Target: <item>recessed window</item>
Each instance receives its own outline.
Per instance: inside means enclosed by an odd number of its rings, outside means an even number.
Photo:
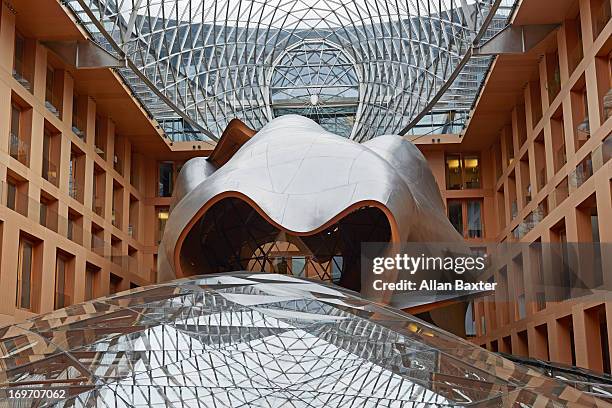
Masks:
[[[13,181],[9,180],[7,182],[7,207],[11,209],[12,210],[16,211],[17,205],[17,186]]]
[[[116,264],[122,266],[123,266],[123,254],[122,243],[121,239],[113,235],[112,237],[111,235],[111,261]]]
[[[46,199],[41,198],[41,200],[39,208],[39,221],[41,225],[46,226],[47,224],[47,217],[49,209],[48,208],[48,203]]]
[[[17,32],[15,32],[14,50],[13,73],[13,77],[26,89],[31,92],[32,90],[31,80],[33,68],[32,65],[32,58],[27,58],[26,55],[27,43],[24,37]]]
[[[19,33],[15,33],[15,38],[14,61],[14,76],[24,78],[25,54],[25,40]]]
[[[479,200],[469,200],[467,203],[468,238],[483,238],[482,229],[482,202]]]
[[[96,294],[96,283],[99,272],[100,272],[100,268],[97,267],[88,263],[86,266],[85,283],[85,300],[90,300],[94,298]]]
[[[121,291],[122,289],[122,283],[123,279],[119,276],[112,273],[110,273],[109,288],[110,295]]]
[[[463,235],[463,208],[462,201],[455,200],[457,201],[449,201],[448,206],[448,216],[451,223],[459,233]]]
[[[69,195],[74,199],[82,203],[84,199],[84,194],[85,164],[85,154],[72,143],[72,146],[68,171],[69,175]]]
[[[158,187],[158,196],[163,197],[169,197],[172,195],[173,185],[173,162],[159,162]]]
[[[40,199],[39,204],[39,221],[40,225],[44,226],[52,230],[57,232],[58,222],[58,216],[57,209],[58,203],[56,199],[51,196],[47,193],[41,191]]]
[[[107,138],[106,137],[106,126],[104,126],[103,119],[99,117],[96,117],[95,124],[95,133],[94,137],[95,149],[96,153],[102,158],[105,159],[106,157],[105,155]]]
[[[469,199],[467,200],[452,200],[448,201],[448,216],[451,223],[460,234],[466,238],[483,238],[482,205],[482,200],[478,199]]]
[[[60,118],[61,116],[63,85],[63,80],[59,74],[52,66],[48,65],[46,73],[45,104],[46,108],[54,115]]]
[[[462,184],[461,175],[461,166],[460,164],[461,160],[460,155],[446,155],[446,181],[447,189],[453,190],[457,189],[461,189]]]
[[[104,229],[92,222],[91,227],[91,242],[90,244],[92,251],[96,253],[101,256],[105,256],[105,248],[107,243],[104,240]]]
[[[167,207],[157,207],[156,212],[157,210],[157,224],[156,241],[159,243],[161,240],[165,227],[167,221],[169,217],[169,208]]]
[[[56,260],[55,287],[55,300],[54,305],[55,309],[63,308],[71,304],[71,289],[70,291],[71,282],[69,274],[69,264],[70,260],[66,255],[58,253]]]
[[[139,202],[137,198],[130,193],[129,216],[128,231],[128,235],[135,238],[138,237],[139,211]]]
[[[53,98],[53,92],[55,73],[54,69],[50,67],[47,67],[46,76],[46,91],[45,95],[47,103],[52,104]]]
[[[20,133],[20,122],[21,108],[17,105],[12,103],[11,108],[11,129],[10,131],[12,136],[18,137]]]
[[[94,181],[92,185],[92,208],[95,213],[101,217],[104,217],[104,212],[105,204],[104,200],[105,196],[106,178],[106,174],[101,167],[94,163]]]
[[[28,208],[31,200],[28,196],[28,182],[14,178],[10,175],[7,179],[7,189],[6,204],[8,208],[19,213],[24,216],[28,217]]]
[[[78,94],[74,93],[73,95],[72,130],[78,137],[84,141],[86,140],[85,130],[86,126],[84,117],[86,112],[85,112],[85,103],[81,104],[82,98],[80,98]]]
[[[48,126],[48,122],[45,121],[45,127],[43,133],[43,141],[42,176],[48,181],[57,186],[59,180],[58,178],[59,174],[58,163],[60,162],[61,148],[61,134],[54,129]]]
[[[25,165],[28,165],[29,159],[29,143],[25,140],[24,123],[24,112],[21,106],[13,102],[11,105],[10,132],[9,149],[9,154],[15,159]]]
[[[464,171],[463,174],[464,188],[471,189],[480,188],[480,158],[476,155],[465,155],[463,158]]]
[[[34,249],[35,245],[32,241],[25,239],[21,239],[19,248],[18,271],[17,293],[16,300],[16,304],[18,308],[30,310],[33,308],[32,301],[32,279],[34,264]]]
[[[446,173],[446,185],[448,190],[472,189],[481,188],[480,175],[480,159],[478,155],[474,154],[448,154],[445,161]]]
[[[124,190],[122,185],[115,180],[113,180],[112,201],[112,207],[111,220],[113,225],[118,229],[122,229],[123,223],[123,214],[124,194]]]

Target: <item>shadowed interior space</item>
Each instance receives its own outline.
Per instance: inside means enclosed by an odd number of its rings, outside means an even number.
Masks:
[[[297,235],[280,229],[270,223],[246,202],[238,198],[225,198],[213,205],[194,225],[187,235],[180,249],[180,260],[183,277],[205,273],[218,273],[239,270],[259,272],[273,272],[303,277],[311,277],[336,283],[346,288],[360,291],[360,247],[362,242],[389,242],[391,238],[391,230],[387,217],[380,209],[373,207],[361,207],[348,214],[323,230],[313,234]]]

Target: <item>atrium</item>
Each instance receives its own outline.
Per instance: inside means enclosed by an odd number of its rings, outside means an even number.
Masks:
[[[0,400],[26,388],[63,393],[10,402],[8,406],[362,406],[603,407],[612,403],[612,11],[611,0],[218,0],[4,0],[0,5],[0,173]],[[370,259],[400,257],[413,249],[415,257],[482,257],[487,267],[475,274],[410,276],[393,269],[380,276],[368,269]],[[422,291],[388,290],[403,281],[438,282]],[[459,278],[467,290],[445,290]],[[374,277],[386,289],[372,292]]]

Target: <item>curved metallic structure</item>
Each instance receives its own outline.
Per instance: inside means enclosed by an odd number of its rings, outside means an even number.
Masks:
[[[400,136],[385,135],[361,144],[329,133],[310,119],[292,114],[275,119],[255,134],[238,121],[231,122],[208,161],[200,158],[188,162],[179,176],[175,197],[177,201],[167,222],[159,253],[159,280],[165,280],[202,273],[215,273],[234,270],[275,271],[275,257],[282,259],[302,257],[318,277],[339,282],[343,286],[359,290],[359,259],[361,242],[461,241],[461,237],[448,221],[437,185],[424,157],[414,145]]]
[[[421,0],[399,1],[367,0],[274,0],[270,1],[236,0],[205,1],[199,0],[64,0],[97,42],[126,63],[128,68],[119,70],[130,86],[156,118],[172,127],[175,119],[180,119],[185,127],[199,129],[215,140],[232,118],[239,118],[253,129],[259,129],[275,117],[292,113],[310,117],[332,132],[361,141],[383,134],[397,134],[422,113],[452,85],[454,89],[444,105],[455,105],[465,94],[473,98],[483,76],[470,73],[465,78],[454,81],[471,56],[473,43],[484,35],[502,0]]]

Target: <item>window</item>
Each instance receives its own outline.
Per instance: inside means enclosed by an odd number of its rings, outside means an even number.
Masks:
[[[92,251],[96,253],[101,256],[105,256],[105,249],[107,246],[107,242],[104,241],[104,229],[92,222],[91,227],[91,242],[90,244]]]
[[[85,285],[85,300],[92,300],[95,296],[95,290],[96,280],[98,273],[100,269],[90,264],[86,264]]]
[[[9,148],[9,152],[12,157],[17,160],[21,161],[24,151],[24,147],[22,142],[20,138],[21,123],[21,108],[15,104],[11,104],[11,118]]]
[[[158,207],[157,210],[157,217],[158,223],[156,240],[158,243],[161,241],[167,220],[169,216],[169,208],[167,207]]]
[[[47,67],[46,76],[46,92],[45,94],[46,102],[53,104],[53,97],[54,79],[55,73],[52,67]]]
[[[68,170],[69,176],[69,195],[74,199],[82,203],[84,199],[84,193],[83,184],[85,177],[85,154],[73,144],[72,145]]]
[[[78,158],[75,152],[70,152],[70,161],[68,169],[68,193],[72,198],[77,199],[79,195],[79,187],[78,183],[76,179],[76,172],[77,162]]]
[[[8,179],[7,184],[7,207],[11,209],[12,210],[16,211],[17,201],[17,187],[15,183]]]
[[[15,159],[19,161],[24,165],[28,165],[29,153],[29,145],[27,142],[24,130],[24,111],[21,106],[16,103],[11,103],[11,109],[9,146],[9,154]]]
[[[39,210],[39,221],[41,225],[46,226],[47,226],[47,218],[48,206],[47,202],[43,199],[41,199]]]
[[[467,202],[468,226],[468,238],[483,238],[482,229],[482,202],[479,200],[471,200]]]
[[[79,96],[75,93],[73,95],[73,103],[72,110],[73,108],[72,119],[72,131],[80,138],[84,141],[86,140],[85,135],[84,128],[85,130],[85,125],[84,121],[82,117],[82,110],[84,110],[79,104],[80,100]]]
[[[111,237],[111,261],[116,264],[122,266],[123,266],[123,254],[122,243],[121,239],[113,235]]]
[[[51,150],[50,145],[51,147],[51,135],[48,129],[45,128],[43,134],[43,148],[42,171],[42,175],[45,179],[49,180],[50,174],[50,170]]]
[[[138,237],[139,212],[139,202],[137,198],[130,193],[129,214],[128,235],[132,237]]]
[[[34,244],[30,241],[26,239],[22,239],[20,243],[18,265],[18,274],[17,291],[16,304],[18,308],[32,310],[32,284],[33,264]]]
[[[480,175],[480,160],[478,155],[474,154],[447,154],[445,162],[446,166],[446,188],[450,190],[469,189],[481,188]]]
[[[23,78],[24,74],[25,46],[25,39],[19,34],[15,32],[15,39],[14,62],[14,75],[18,78]]]
[[[41,193],[39,200],[39,221],[40,225],[44,226],[56,232],[57,232],[58,228],[58,217],[57,208],[58,202],[54,197],[43,191]]]
[[[104,217],[105,201],[104,203],[105,194],[106,174],[101,167],[94,163],[94,181],[92,187],[92,206],[93,211],[99,216]]]
[[[75,239],[74,238],[74,231],[75,227],[74,226],[75,222],[73,218],[69,216],[67,226],[67,238],[71,240]]]
[[[138,188],[140,187],[139,168],[139,156],[133,151],[131,151],[130,156],[131,154],[130,165],[130,182],[134,187]]]
[[[123,225],[123,212],[124,190],[121,184],[120,184],[115,180],[113,180],[112,201],[112,206],[111,221],[114,226],[121,229]]]
[[[451,223],[459,233],[463,235],[463,226],[462,205],[462,201],[449,201],[448,206],[448,213],[449,219]]]
[[[506,148],[507,162],[507,167],[511,166],[514,160],[514,151],[513,140],[512,136],[510,132],[507,132],[504,138]]]
[[[469,189],[480,188],[480,163],[478,155],[465,155],[463,158],[463,162],[464,188]]]
[[[55,288],[55,300],[54,305],[55,309],[59,309],[67,306],[71,304],[70,300],[69,289],[68,264],[69,260],[65,255],[58,254],[56,261]]]
[[[456,190],[461,189],[462,184],[461,175],[461,170],[460,161],[461,163],[460,155],[447,155],[446,160],[446,188],[450,190]]]
[[[163,197],[169,197],[172,195],[173,183],[173,162],[160,162],[159,165],[158,179],[159,185],[158,192],[158,196]]]
[[[119,276],[112,273],[110,273],[109,288],[110,295],[121,291],[121,287],[123,279]]]
[[[21,108],[17,105],[12,103],[11,108],[11,140],[13,137],[18,138],[20,133],[20,124]]]
[[[14,57],[12,74],[16,81],[20,83],[24,88],[30,92],[32,92],[32,87],[31,83],[33,74],[33,49],[28,44],[25,38],[17,32],[15,32],[14,45]],[[28,53],[28,49],[31,51]]]
[[[19,180],[16,179],[11,176],[7,176],[7,200],[6,204],[8,208],[19,213],[24,216],[28,217],[28,208],[32,200],[28,196],[28,185],[27,181]]]
[[[103,126],[103,119],[99,117],[96,117],[95,124],[95,134],[94,136],[95,150],[98,155],[104,159],[105,159],[106,139],[106,126]]]
[[[483,238],[482,205],[482,200],[478,199],[470,199],[466,200],[448,200],[448,216],[451,223],[460,234],[466,238]]]
[[[60,147],[58,141],[60,137],[59,134],[54,134],[49,128],[45,127],[43,134],[43,143],[42,172],[42,176],[48,181],[57,186],[58,182],[58,170],[55,159],[56,161],[60,154]]]

